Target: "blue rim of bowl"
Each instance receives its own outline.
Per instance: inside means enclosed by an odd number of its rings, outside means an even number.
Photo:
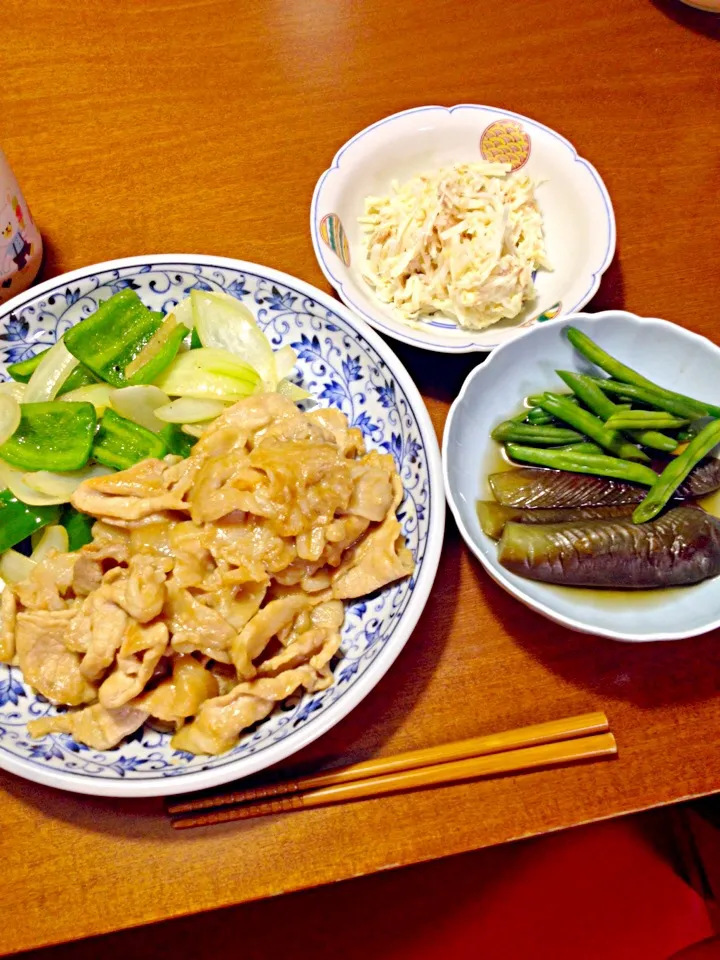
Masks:
[[[250,755],[207,770],[201,769],[182,776],[127,781],[101,778],[58,770],[25,759],[0,754],[0,768],[30,781],[76,793],[98,796],[136,798],[172,795],[206,789],[249,776],[290,757],[317,739],[348,715],[371,691],[389,670],[410,638],[431,594],[441,556],[445,525],[445,497],[439,448],[433,425],[423,399],[408,371],[389,345],[361,319],[324,292],[299,278],[257,263],[212,255],[172,254],[153,254],[105,261],[61,274],[30,288],[0,305],[0,327],[13,311],[60,286],[105,271],[149,264],[155,267],[177,264],[217,266],[262,276],[294,289],[341,316],[350,327],[355,327],[381,357],[411,403],[426,450],[428,461],[428,483],[434,493],[429,505],[436,513],[428,528],[428,539],[421,571],[403,615],[406,619],[399,640],[390,648],[384,648],[381,672],[373,668],[381,658],[377,659],[362,677],[313,722],[285,738]],[[424,600],[414,605],[413,599],[424,594]],[[235,765],[242,768],[240,772],[232,772]]]
[[[637,634],[592,627],[580,621],[557,612],[549,605],[528,596],[508,578],[489,564],[464,522],[454,496],[448,474],[448,447],[454,419],[464,400],[472,380],[481,374],[501,351],[511,346],[511,341],[500,346],[494,354],[484,363],[475,367],[467,376],[449,411],[444,428],[441,448],[444,486],[448,505],[464,541],[489,576],[519,602],[556,623],[574,631],[594,636],[599,636],[621,642],[636,643],[679,640],[701,635],[720,627],[720,617],[701,629],[661,633]],[[706,337],[666,320],[654,317],[642,317],[625,310],[608,310],[592,314],[579,312],[554,318],[543,326],[566,324],[578,320],[602,323],[606,318],[619,316],[638,322],[672,327],[683,337],[691,342],[709,344],[716,349],[720,348]]]
[[[449,114],[462,109],[486,111],[521,121],[550,136],[570,150],[575,161],[587,169],[594,181],[602,198],[607,216],[607,241],[605,254],[602,264],[593,272],[587,290],[573,305],[564,310],[560,316],[572,314],[587,304],[598,289],[602,276],[614,257],[616,245],[616,225],[614,211],[607,188],[595,167],[587,160],[579,155],[572,143],[548,126],[516,112],[487,105],[465,103],[449,107],[434,105],[413,108],[395,113],[372,124],[357,133],[337,151],[330,167],[323,172],[317,182],[313,194],[310,212],[311,237],[316,258],[323,273],[344,303],[370,325],[395,339],[417,347],[435,352],[450,353],[491,352],[504,344],[481,344],[475,341],[456,345],[431,343],[426,339],[401,332],[383,322],[377,316],[370,314],[349,295],[342,280],[334,274],[323,248],[320,236],[317,209],[325,180],[334,170],[339,169],[342,156],[357,142],[376,129],[401,117],[439,110]],[[533,327],[523,327],[520,335]]]

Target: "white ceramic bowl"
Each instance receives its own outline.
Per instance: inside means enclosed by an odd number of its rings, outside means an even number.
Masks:
[[[720,14],[720,0],[681,0],[687,5],[706,12]]]
[[[508,572],[497,561],[497,543],[482,533],[475,509],[477,499],[492,499],[486,478],[498,449],[489,436],[492,427],[518,410],[526,396],[560,385],[555,369],[588,370],[588,366],[566,340],[563,331],[571,322],[597,341],[606,350],[665,387],[716,403],[720,402],[720,349],[708,340],[664,320],[643,318],[621,311],[607,311],[592,315],[578,314],[535,327],[523,337],[500,348],[470,373],[449,414],[443,440],[443,466],[449,504],[464,539],[492,578],[523,603],[552,620],[574,630],[629,641],[671,640],[692,636],[720,627],[720,592],[716,578],[692,586],[667,590],[611,592],[556,586],[525,579]]]
[[[591,299],[615,251],[615,221],[611,201],[599,174],[564,137],[543,125],[511,111],[466,103],[452,108],[437,106],[419,107],[390,116],[359,132],[338,151],[330,168],[323,173],[316,186],[311,207],[311,233],[316,256],[325,275],[343,301],[371,325],[397,339],[427,350],[451,353],[488,351],[517,337],[540,318],[577,311]],[[537,273],[538,298],[517,318],[500,322],[482,331],[461,330],[451,319],[437,318],[409,326],[397,315],[393,307],[380,301],[362,278],[359,267],[363,258],[362,232],[358,223],[367,195],[388,193],[392,179],[403,181],[416,174],[458,162],[472,162],[491,157],[488,148],[491,142],[514,141],[517,170],[522,165],[532,177],[542,182],[536,193],[544,218],[548,254],[555,270]]]
[[[76,792],[105,796],[145,797],[200,790],[244,777],[279,761],[310,743],[350,712],[388,670],[409,637],[425,605],[435,577],[444,535],[445,502],[438,445],[425,405],[403,365],[377,334],[332,298],[301,281],[274,270],[246,262],[202,255],[155,255],[113,261],[78,270],[50,280],[7,303],[0,311],[0,379],[6,379],[5,367],[49,345],[71,325],[94,311],[100,301],[129,286],[153,309],[168,311],[193,288],[223,290],[248,305],[276,348],[290,343],[298,354],[298,379],[323,406],[338,406],[363,433],[368,446],[394,455],[405,487],[405,499],[398,510],[406,540],[417,561],[414,576],[348,604],[340,657],[335,669],[335,683],[326,690],[281,705],[267,720],[245,733],[236,749],[218,757],[192,756],[172,749],[169,736],[147,725],[112,751],[99,752],[77,743],[64,733],[33,740],[27,733],[27,722],[54,709],[23,682],[20,670],[0,664],[0,767],[30,780]]]

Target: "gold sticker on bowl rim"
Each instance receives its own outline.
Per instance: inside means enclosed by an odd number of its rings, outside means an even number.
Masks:
[[[336,213],[332,213],[325,216],[320,223],[319,230],[320,235],[325,244],[335,253],[347,268],[350,264],[350,251],[347,237],[339,217]]]
[[[531,139],[517,120],[508,119],[493,121],[483,132],[480,139],[480,151],[484,159],[489,162],[509,163],[513,172],[519,169],[528,161],[531,150]]]

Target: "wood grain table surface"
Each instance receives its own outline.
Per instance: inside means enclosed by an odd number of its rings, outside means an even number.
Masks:
[[[314,183],[340,145],[362,127],[392,112],[422,104],[486,103],[522,112],[560,131],[600,170],[615,205],[619,250],[590,309],[624,307],[641,315],[660,316],[719,339],[720,20],[666,0],[536,0],[532,3],[456,0],[88,0],[74,3],[4,1],[0,31],[0,138],[46,240],[45,277],[116,256],[165,252],[201,252],[259,261],[329,289],[314,259],[307,226]],[[352,761],[595,709],[606,709],[619,742],[620,759],[178,834],[170,829],[160,801],[121,802],[66,795],[0,774],[0,954],[86,936],[499,843],[720,790],[720,635],[667,644],[627,645],[566,632],[524,608],[484,575],[449,522],[438,578],[421,623],[389,674],[355,711],[296,760],[307,766],[339,758]],[[452,358],[396,347],[420,387],[440,437],[449,404],[478,356]]]

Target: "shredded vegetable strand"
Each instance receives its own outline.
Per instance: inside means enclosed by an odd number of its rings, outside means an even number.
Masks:
[[[388,197],[368,197],[365,202],[365,215],[358,219],[366,234],[366,259],[362,275],[382,301],[393,304],[404,320],[413,322],[423,315],[440,313],[455,319],[463,328],[482,329],[504,318],[516,317],[526,303],[535,297],[533,273],[537,268],[551,269],[546,253],[541,214],[534,195],[535,184],[525,173],[511,173],[509,165],[497,163],[464,163],[416,177],[401,185],[395,182]]]

